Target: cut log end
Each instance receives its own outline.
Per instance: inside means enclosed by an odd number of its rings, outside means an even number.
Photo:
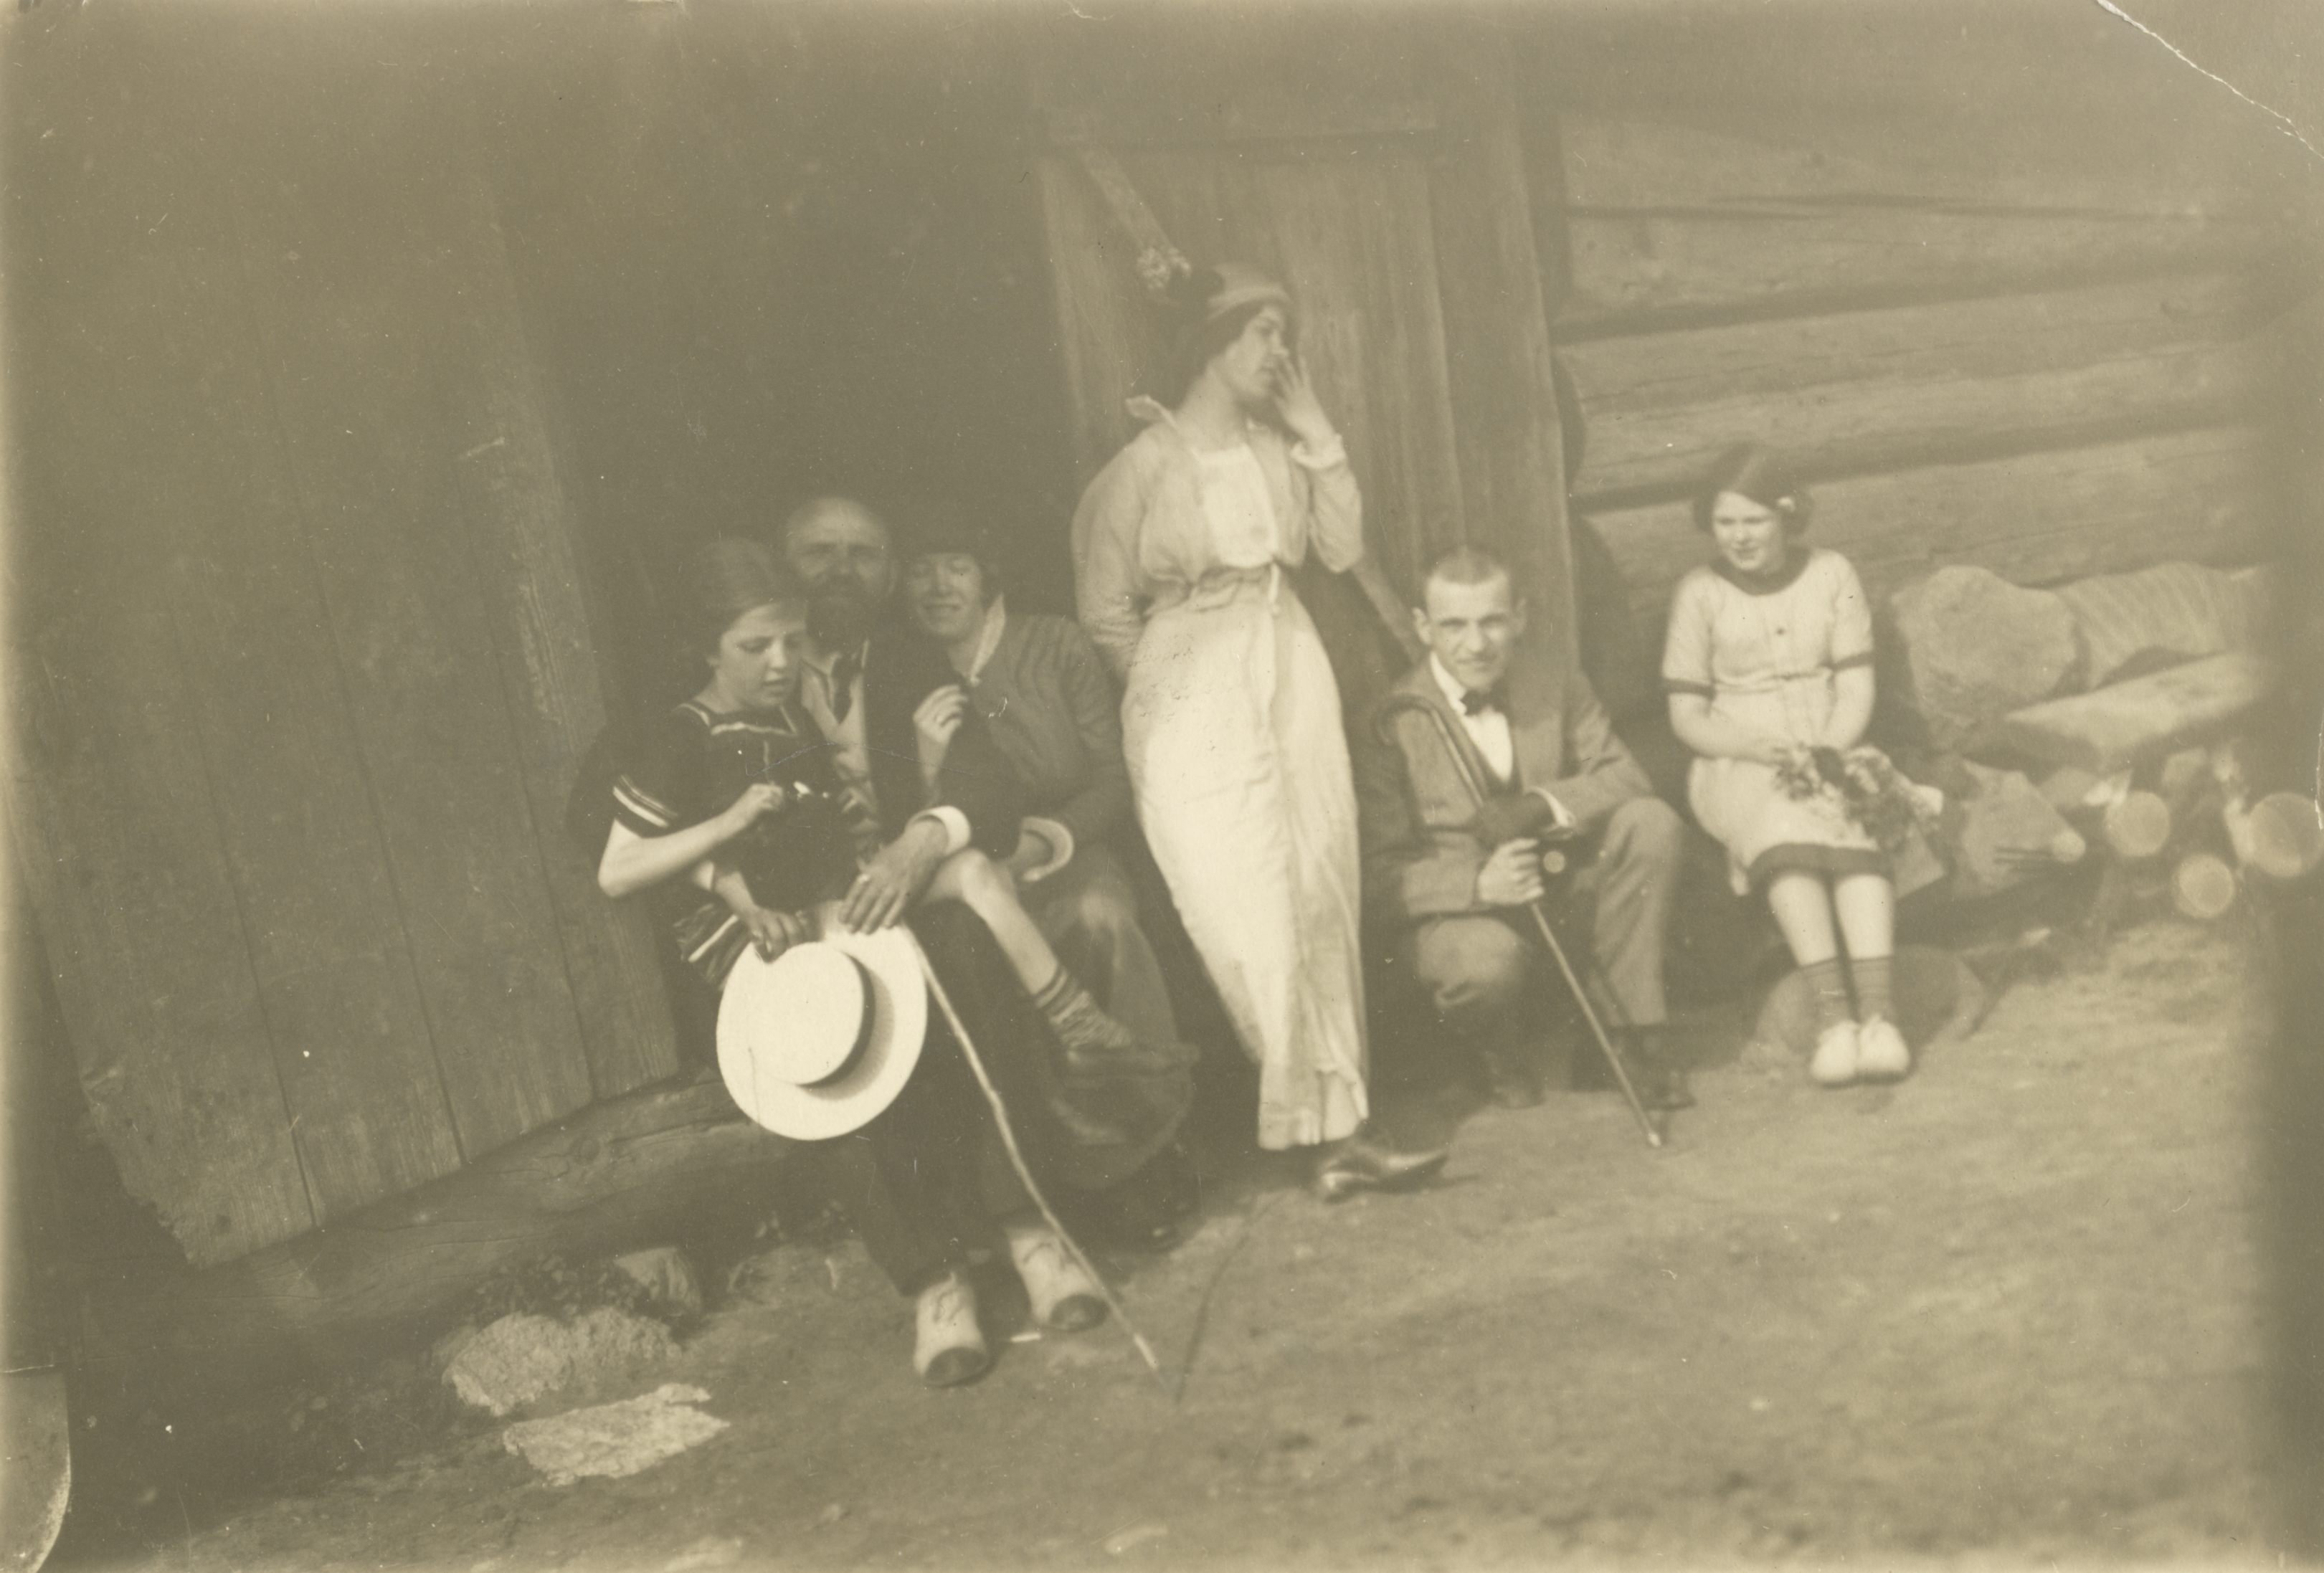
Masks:
[[[2194,920],[2209,922],[2220,917],[2235,905],[2238,888],[2234,870],[2225,860],[2209,852],[2193,852],[2181,859],[2173,871],[2171,885],[2173,906],[2181,915]]]
[[[2163,798],[2152,792],[2132,791],[2107,807],[2103,821],[2103,832],[2108,845],[2117,856],[2133,860],[2155,857],[2168,844],[2172,831],[2172,814]]]
[[[2271,878],[2286,881],[2301,878],[2324,861],[2324,817],[2317,804],[2292,792],[2271,794],[2251,808],[2248,823],[2248,865]]]

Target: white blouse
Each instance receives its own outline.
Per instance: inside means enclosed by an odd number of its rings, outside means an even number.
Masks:
[[[1229,569],[1263,568],[1277,558],[1280,536],[1266,475],[1253,449],[1247,442],[1225,450],[1195,450],[1200,467],[1200,488],[1215,563]]]

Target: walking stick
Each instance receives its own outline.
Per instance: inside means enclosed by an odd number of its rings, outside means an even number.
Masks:
[[[1175,1399],[1178,1396],[1145,1336],[1139,1329],[1111,1285],[1061,1223],[1034,1178],[1021,1153],[999,1090],[990,1076],[968,1031],[926,954],[915,938],[912,948],[930,993],[960,1046],[991,1108],[1010,1164],[1048,1226],[1089,1276],[1164,1392]]]
[[[1588,993],[1558,940],[1539,899],[1525,905],[1538,933],[1554,960],[1603,1057],[1651,1149],[1662,1147],[1665,1136],[1641,1102],[1618,1053],[1590,1000]],[[1463,752],[1444,714],[1425,698],[1406,694],[1391,697],[1375,720],[1375,731],[1383,743],[1394,744],[1388,733],[1388,722],[1401,711],[1411,710],[1424,713],[1434,727],[1477,810],[1481,813],[1487,800],[1484,785]]]

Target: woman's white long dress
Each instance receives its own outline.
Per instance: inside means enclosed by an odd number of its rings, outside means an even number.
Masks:
[[[1074,524],[1084,619],[1102,646],[1125,667],[1124,745],[1140,822],[1181,915],[1247,1051],[1260,1068],[1259,1143],[1270,1150],[1315,1144],[1350,1135],[1367,1116],[1364,1004],[1359,933],[1359,857],[1354,800],[1336,682],[1314,625],[1283,573],[1302,559],[1311,536],[1327,566],[1345,568],[1360,552],[1360,516],[1343,453],[1292,455],[1268,432],[1226,452],[1195,451],[1165,419],[1166,432],[1147,434],[1093,483]]]

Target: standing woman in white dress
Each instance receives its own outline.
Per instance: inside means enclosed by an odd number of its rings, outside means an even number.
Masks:
[[[1141,396],[1129,409],[1148,425],[1091,483],[1074,518],[1079,618],[1125,685],[1123,739],[1139,820],[1174,900],[1259,1077],[1259,1144],[1269,1151],[1336,1145],[1316,1173],[1323,1195],[1416,1177],[1442,1163],[1444,1154],[1392,1154],[1360,1135],[1369,1111],[1355,805],[1336,682],[1316,630],[1286,575],[1313,551],[1330,570],[1348,571],[1363,555],[1360,497],[1345,450],[1296,354],[1294,304],[1282,286],[1249,267],[1225,263],[1179,280],[1178,397],[1170,408]]]

